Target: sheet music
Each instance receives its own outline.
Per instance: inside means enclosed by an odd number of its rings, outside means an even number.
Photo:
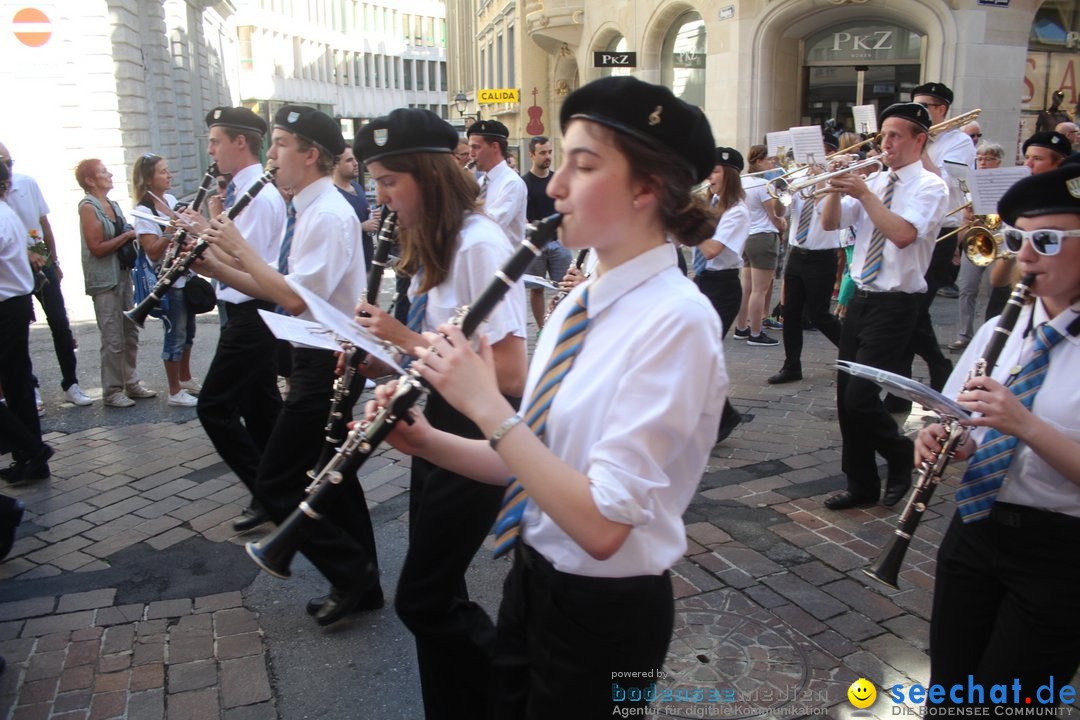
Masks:
[[[528,274],[522,274],[522,280],[526,288],[541,288],[553,290],[559,290],[558,286],[551,282],[545,278],[539,276]]]
[[[767,153],[770,157],[774,157],[778,155],[781,147],[786,152],[792,149],[792,141],[791,134],[787,131],[774,131],[766,134]]]
[[[794,127],[789,129],[792,139],[792,147],[794,151],[794,161],[800,164],[807,164],[812,163],[824,164],[826,155],[821,127],[817,125]]]
[[[954,400],[919,382],[903,376],[871,366],[847,361],[837,361],[837,368],[853,376],[869,380],[894,394],[912,401],[947,418],[955,418],[963,422],[971,417],[970,413]]]
[[[876,107],[872,104],[867,105],[860,105],[851,107],[855,132],[865,134],[872,134],[878,132]]]
[[[170,220],[161,217],[156,215],[138,210],[132,210],[131,215],[136,218],[152,222],[161,226],[166,227],[170,225]]]
[[[972,196],[974,213],[978,215],[997,214],[998,203],[1007,190],[1018,181],[1030,175],[1030,169],[1025,166],[1017,166],[975,170],[972,174],[973,181],[970,185]]]
[[[971,177],[974,171],[971,167],[962,163],[958,163],[949,161],[944,161],[943,165],[946,175],[945,180],[950,187],[958,187],[963,193],[970,193],[972,184]]]
[[[260,309],[258,313],[273,335],[277,338],[302,347],[335,351],[341,351],[341,346],[319,323],[276,313],[271,311]]]

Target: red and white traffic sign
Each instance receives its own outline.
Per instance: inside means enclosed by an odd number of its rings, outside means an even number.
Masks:
[[[24,8],[15,13],[12,23],[15,36],[22,44],[31,47],[40,47],[48,42],[52,34],[51,22],[46,14],[38,8]]]

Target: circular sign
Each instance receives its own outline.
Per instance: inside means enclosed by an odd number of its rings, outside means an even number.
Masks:
[[[15,13],[13,20],[13,27],[16,38],[22,43],[30,47],[39,47],[48,42],[52,35],[51,23],[47,15],[42,11],[36,8],[24,8]]]

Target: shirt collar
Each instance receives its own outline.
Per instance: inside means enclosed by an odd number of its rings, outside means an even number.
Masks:
[[[1068,307],[1052,320],[1049,316],[1042,300],[1038,298],[1032,308],[1032,323],[1034,327],[1049,322],[1050,326],[1064,335],[1066,340],[1080,347],[1080,335],[1070,335],[1067,328],[1080,314],[1076,306]]]
[[[489,178],[489,179],[497,176],[505,170],[509,170],[509,167],[503,159],[496,165],[489,170],[486,174]]]
[[[258,163],[252,163],[234,174],[231,180],[239,193],[245,192],[255,181],[262,173],[262,166]]]
[[[923,168],[921,158],[899,169],[892,170],[898,177],[901,183],[912,180],[922,173]],[[887,171],[891,170],[886,168]]]
[[[620,298],[654,276],[677,264],[675,245],[669,241],[651,249],[625,262],[590,281],[589,286],[588,314],[591,319],[596,317]]]
[[[294,196],[292,201],[295,211],[298,216],[315,201],[318,196],[328,189],[334,189],[332,179],[328,176],[324,176],[313,182],[304,188],[301,192]]]

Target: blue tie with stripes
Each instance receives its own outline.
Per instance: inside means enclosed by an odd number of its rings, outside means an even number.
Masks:
[[[428,299],[428,292],[422,292],[415,297],[410,305],[406,320],[406,324],[409,329],[414,332],[419,333],[423,331],[425,317]],[[419,284],[422,284],[423,274],[422,268],[417,271],[416,277]]]
[[[588,298],[588,287],[579,298],[563,323],[554,350],[534,391],[528,410],[524,415],[524,420],[536,435],[543,441],[549,409],[560,384],[570,369],[583,344],[589,321],[587,308]],[[496,546],[493,555],[498,558],[511,550],[517,542],[520,532],[520,524],[528,501],[528,494],[516,477],[510,479],[495,526]]]
[[[969,464],[955,497],[962,520],[966,523],[981,520],[988,516],[1009,467],[1018,442],[1015,436],[1005,435],[992,427],[985,435],[980,446]],[[1065,337],[1046,323],[1037,327],[1034,355],[1009,385],[1009,389],[1030,412],[1034,399],[1044,380],[1048,370],[1050,350]]]
[[[289,268],[289,257],[291,250],[291,246],[296,223],[296,210],[291,200],[287,205],[287,220],[285,228],[285,232],[279,249],[278,270],[282,275],[287,275]],[[275,313],[286,315],[290,314],[285,309],[280,306],[275,306]]]
[[[872,282],[879,274],[882,268],[883,256],[886,242],[886,238],[876,227],[871,238],[860,279],[864,284]],[[891,172],[882,199],[884,206],[890,208],[896,184],[900,177],[895,173]]]
[[[223,202],[224,209],[227,211],[232,208],[235,203],[236,195],[236,186],[234,182],[230,181],[226,187],[226,191]],[[223,290],[230,288],[227,284],[221,281],[218,281],[218,289]]]

